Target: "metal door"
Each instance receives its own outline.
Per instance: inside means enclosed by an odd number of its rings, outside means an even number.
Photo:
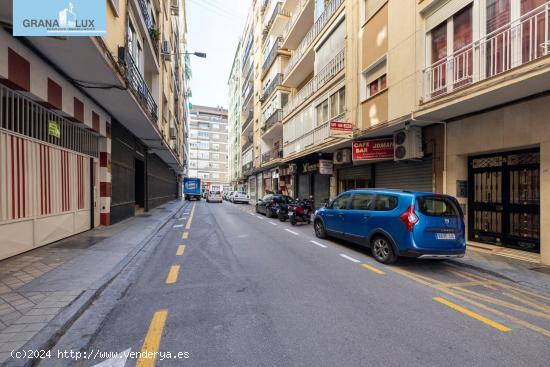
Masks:
[[[491,243],[536,252],[540,252],[540,154],[538,149],[487,155],[469,158],[469,240]]]

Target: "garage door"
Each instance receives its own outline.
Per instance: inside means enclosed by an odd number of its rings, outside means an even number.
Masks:
[[[379,188],[398,189],[417,191],[433,191],[432,161],[432,157],[427,157],[421,161],[407,161],[395,162],[393,161],[380,163],[375,165],[375,187]]]

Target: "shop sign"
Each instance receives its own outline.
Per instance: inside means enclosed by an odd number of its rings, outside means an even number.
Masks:
[[[380,139],[374,139],[359,141],[354,141],[352,145],[352,157],[353,161],[365,161],[374,160],[393,159],[394,155],[393,138],[384,138]]]
[[[305,173],[313,172],[317,172],[318,168],[316,163],[304,163],[302,172]]]
[[[60,138],[61,133],[59,123],[55,122],[57,121],[49,120],[48,123],[48,135],[51,136],[58,138]]]
[[[353,127],[352,123],[344,121],[345,120],[340,119],[336,119],[331,121],[330,122],[330,135],[331,137],[335,137],[350,138],[352,135],[353,131]]]
[[[290,164],[288,169],[288,173],[290,174],[298,172],[297,171],[297,165],[295,164]]]
[[[323,175],[332,175],[333,173],[333,162],[330,160],[319,160],[319,173]]]

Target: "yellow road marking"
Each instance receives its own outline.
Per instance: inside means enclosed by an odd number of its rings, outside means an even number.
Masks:
[[[550,330],[548,330],[498,310],[481,303],[468,298],[452,290],[441,287],[437,284],[433,284],[427,281],[417,277],[414,274],[397,267],[392,267],[390,269],[421,284],[428,286],[453,297],[454,298],[459,299],[476,307],[492,313],[504,319],[507,319],[517,324],[550,338]]]
[[[185,245],[179,245],[177,249],[176,256],[183,256],[185,249]]]
[[[361,265],[362,267],[375,273],[380,275],[384,275],[385,273],[381,270],[377,268],[370,265],[364,263],[364,264]]]
[[[509,292],[503,292],[502,294],[519,302],[544,312],[550,313],[550,306],[547,306],[539,303],[535,300],[526,296],[527,295],[520,294],[519,292],[512,290],[507,291]]]
[[[510,328],[499,323],[489,319],[459,305],[453,303],[443,298],[439,297],[434,297],[433,299],[438,302],[443,304],[451,308],[468,316],[486,324],[494,328],[503,332],[507,332],[512,330]]]
[[[177,281],[180,268],[180,266],[178,265],[172,265],[166,279],[166,284],[173,284]]]
[[[182,237],[182,239],[186,240],[187,238],[188,240],[189,233],[187,232],[183,232]]]
[[[155,355],[158,350],[160,343],[168,312],[167,310],[159,310],[154,314],[144,341],[141,350],[140,358],[137,362],[136,367],[155,367]]]
[[[187,223],[185,229],[189,230],[191,226],[195,210],[196,203],[194,203]]]

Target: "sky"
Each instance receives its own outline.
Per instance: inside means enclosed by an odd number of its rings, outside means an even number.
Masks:
[[[192,92],[191,103],[196,105],[219,106],[227,108],[228,102],[228,96],[227,83],[239,37],[242,35],[250,2],[250,0],[186,0],[188,30],[187,41],[187,48],[189,52],[204,52],[208,55],[206,59],[191,56],[192,79],[190,84]]]

